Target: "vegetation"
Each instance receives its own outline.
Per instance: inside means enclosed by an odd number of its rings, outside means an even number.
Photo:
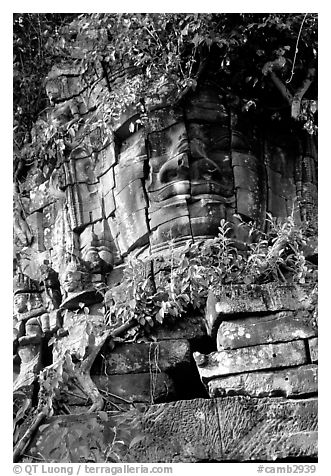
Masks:
[[[140,115],[141,126],[147,123],[150,109],[164,103],[177,104],[198,85],[208,71],[208,79],[226,95],[228,104],[254,115],[276,121],[284,120],[299,124],[309,133],[316,133],[317,14],[116,14],[14,14],[14,136],[15,178],[33,164],[47,167],[48,174],[59,150],[64,148],[64,140],[77,132],[76,125],[68,115],[68,122],[49,120],[51,109],[45,89],[45,79],[54,65],[67,64],[76,68],[85,86],[75,99],[83,101],[86,90],[91,96],[99,84],[104,85],[101,96],[95,95],[95,104],[86,113],[80,124],[88,135],[92,130],[108,130],[128,106],[133,107]],[[103,325],[111,340],[135,338],[143,332],[147,335],[157,323],[163,324],[164,320],[180,318],[191,307],[202,311],[209,288],[239,284],[253,285],[271,282],[286,283],[303,283],[316,281],[315,265],[306,260],[304,252],[311,231],[308,226],[298,227],[291,216],[282,224],[269,216],[267,235],[252,227],[246,249],[240,251],[231,237],[231,225],[224,221],[220,222],[219,237],[199,243],[190,243],[179,256],[174,249],[162,259],[162,270],[157,285],[144,272],[147,262],[132,260],[126,268],[122,285],[121,298],[109,304]],[[64,410],[58,402],[70,379],[73,363],[69,348],[58,361],[45,368],[39,379],[40,390],[37,407],[33,410],[39,424],[44,416]],[[110,454],[103,456],[105,461],[116,461],[118,446],[128,448],[139,441],[140,436],[130,442],[129,424],[121,419],[124,437],[118,438],[117,425],[108,426]],[[22,428],[15,435],[17,458],[21,455],[31,435],[31,407],[29,402],[17,411],[15,425],[28,428],[27,437],[22,439]],[[83,359],[86,345],[91,336],[91,327],[86,326],[79,337],[82,351],[75,359]],[[73,452],[80,444],[82,435],[78,434],[70,444]],[[77,311],[77,319],[88,320],[85,307]],[[95,461],[103,461],[99,453]]]
[[[249,235],[254,237],[245,250],[241,252],[231,238],[231,224],[222,219],[217,237],[202,242],[190,243],[178,255],[173,249],[168,257],[156,258],[163,263],[162,279],[158,279],[157,289],[151,285],[150,277],[145,277],[142,270],[146,268],[146,261],[132,260],[125,269],[121,290],[121,299],[114,303],[108,312],[110,321],[123,322],[134,319],[148,330],[158,322],[162,323],[165,317],[179,318],[191,307],[202,311],[209,291],[219,289],[227,285],[250,285],[276,282],[280,284],[316,282],[317,278],[315,265],[306,260],[304,253],[309,237],[312,233],[311,225],[297,226],[292,215],[282,222],[270,216],[268,217],[268,233],[261,232],[251,225]],[[242,226],[248,227],[243,222]]]
[[[139,122],[144,123],[148,118],[148,109],[164,102],[177,103],[196,86],[207,70],[216,88],[226,93],[229,104],[258,115],[265,115],[275,121],[291,117],[302,124],[309,133],[316,132],[317,86],[317,14],[169,14],[131,14],[95,13],[89,14],[14,14],[14,144],[17,168],[24,161],[26,166],[47,154],[52,158],[60,144],[60,140],[68,131],[69,117],[67,124],[36,120],[47,110],[48,102],[45,90],[45,79],[54,64],[68,64],[77,68],[85,85],[81,94],[89,90],[90,95],[99,83],[105,86],[104,96],[95,98],[93,112],[84,116],[85,128],[109,130],[113,123],[128,106],[133,106],[141,115]],[[281,95],[274,94],[277,89]]]

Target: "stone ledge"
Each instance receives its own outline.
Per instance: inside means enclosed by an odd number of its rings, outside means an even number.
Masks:
[[[280,396],[289,398],[292,397],[305,396],[311,394],[316,394],[318,389],[317,380],[317,365],[306,365],[302,366],[273,371],[244,373],[215,379],[208,382],[207,388],[211,397],[220,397],[238,395],[246,395],[252,397],[273,397]]]
[[[250,317],[240,318],[229,321],[223,321],[220,325],[217,334],[217,346],[218,350],[233,349],[268,343],[283,342],[313,337],[317,335],[317,326],[315,321],[310,312],[304,310],[299,312],[285,311],[279,313]]]
[[[312,338],[308,340],[309,350],[311,361],[314,363],[318,362],[318,338],[316,337],[317,338]]]
[[[179,365],[189,365],[191,361],[190,348],[189,342],[184,339],[179,340],[170,340],[147,343],[130,343],[118,345],[112,352],[105,356],[105,372],[110,375],[116,374],[143,373],[153,371],[157,368],[163,372]]]
[[[168,375],[163,372],[155,374],[145,373],[103,376],[93,376],[92,378],[98,388],[107,392],[110,392],[131,402],[151,403],[152,397],[154,402],[165,402],[174,397],[175,392],[173,380]],[[111,399],[116,403],[120,403],[122,400]]]
[[[195,352],[193,355],[197,365],[201,379],[207,381],[219,377],[228,375],[267,369],[288,367],[306,364],[307,360],[305,345],[304,340],[298,340],[285,343],[260,345],[230,350],[217,351],[206,355]]]
[[[221,322],[233,315],[255,313],[253,314],[286,311],[311,310],[314,306],[315,294],[311,285],[280,285],[276,283],[270,283],[261,285],[242,285],[224,286],[217,292],[210,291],[207,299],[205,319],[208,335],[215,336],[218,328]]]
[[[180,401],[150,406],[141,414],[140,427],[135,430],[147,437],[121,456],[121,462],[147,463],[217,461],[236,461],[240,462],[257,460],[272,461],[288,458],[317,458],[317,402],[316,398],[301,400],[288,400],[280,398],[270,398],[259,399],[239,397],[208,399],[199,399]],[[120,413],[118,420],[112,412],[101,412],[97,414],[88,414],[52,417],[40,426],[26,456],[42,458],[44,462],[106,462],[106,455],[109,448],[109,431],[116,424],[118,428],[118,436],[122,436],[121,422],[134,420],[138,415],[131,412]]]

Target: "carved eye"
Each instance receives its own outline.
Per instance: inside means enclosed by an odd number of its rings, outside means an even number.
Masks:
[[[164,164],[161,168],[159,172],[159,179],[161,183],[168,183],[174,181],[189,180],[189,174],[188,159],[187,154],[182,154],[179,156],[175,157]]]

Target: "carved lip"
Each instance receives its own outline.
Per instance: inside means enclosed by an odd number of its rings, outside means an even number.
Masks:
[[[222,187],[219,183],[215,182],[200,180],[193,183],[189,180],[185,180],[181,181],[175,181],[164,186],[161,190],[150,192],[151,201],[156,202],[163,202],[169,199],[178,197],[179,198],[183,198],[195,200],[203,199],[207,201],[216,202],[214,201],[223,202],[227,202],[232,197],[227,197],[221,194]]]

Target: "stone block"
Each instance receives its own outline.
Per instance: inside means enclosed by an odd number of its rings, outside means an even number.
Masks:
[[[219,378],[209,381],[207,385],[208,391],[211,397],[220,397],[238,395],[246,395],[250,397],[273,397],[280,396],[290,398],[296,397],[301,395],[304,396],[317,393],[317,365],[304,365],[297,367],[289,368],[280,370],[264,371],[246,373]]]
[[[104,173],[104,174],[99,177],[100,187],[100,191],[102,191],[102,195],[106,195],[109,191],[113,189],[115,185],[114,176],[114,167],[111,167],[111,168]]]
[[[235,166],[239,166],[243,168],[248,168],[253,171],[254,171],[255,174],[258,174],[260,169],[260,165],[258,159],[254,156],[248,153],[244,153],[235,151],[232,151],[231,158],[232,156],[232,165]]]
[[[110,167],[114,165],[116,160],[115,153],[114,143],[112,141],[108,146],[98,152],[97,158],[94,171],[96,176],[99,177],[105,174],[110,168]]]
[[[318,339],[317,337],[308,340],[309,350],[311,360],[313,363],[318,362]]]
[[[104,391],[103,396],[108,399],[118,404],[122,402],[121,398],[131,402],[154,403],[169,401],[175,397],[175,390],[173,381],[165,372],[159,372],[154,374],[148,373],[127,374],[119,375],[108,375],[92,376],[93,380],[99,389]],[[121,397],[118,400],[114,395]],[[106,394],[110,391],[110,395]]]
[[[273,344],[258,345],[250,347],[219,351],[213,352],[207,355],[201,354],[198,351],[193,354],[202,380],[207,381],[222,376],[271,368],[279,368],[307,364],[307,359],[304,341],[298,340],[292,342]]]
[[[198,200],[188,206],[189,213],[193,237],[213,237],[218,235],[220,223],[221,219],[225,219],[226,213],[226,205],[219,201],[213,199],[212,195],[206,195],[204,200]]]
[[[71,185],[83,183],[90,185],[98,183],[98,179],[95,174],[94,169],[94,161],[91,156],[87,156],[81,157],[78,152],[78,157],[74,157],[70,160],[66,169],[66,185]],[[74,151],[72,154],[76,155]]]
[[[166,371],[178,365],[189,364],[191,359],[190,352],[190,346],[187,340],[183,339],[178,341],[171,340],[147,343],[131,343],[119,345],[108,355],[105,358],[106,373],[111,375],[116,374],[141,373],[159,370]]]
[[[256,171],[246,166],[233,166],[234,178],[234,183],[236,188],[240,187],[247,189],[251,191],[258,190],[259,186],[259,181],[260,183],[259,177]]]
[[[133,461],[143,461],[148,462],[157,461],[161,463],[171,461],[175,463],[222,460],[222,443],[219,425],[218,409],[213,400],[195,399],[184,401],[179,401],[152,406],[147,410],[142,426],[144,434],[149,435],[144,445],[143,441],[130,451],[129,458]]]
[[[264,398],[260,399],[237,397],[229,397],[215,400],[219,410],[219,418],[222,437],[223,460],[238,461],[274,461],[278,459],[292,458],[317,457],[316,433],[317,427],[317,398],[290,400],[279,398]]]
[[[293,179],[286,176],[284,176],[280,173],[273,170],[268,166],[266,167],[267,173],[268,186],[273,194],[284,198],[288,199],[292,198],[296,196],[296,187]]]
[[[164,130],[152,132],[148,137],[150,150],[150,159],[151,171],[154,173],[158,173],[163,165],[180,153],[188,152],[188,144],[186,128],[184,122],[176,123]]]
[[[176,180],[176,177],[165,181],[165,183],[160,183],[159,174],[150,173],[148,181],[146,181],[147,186],[146,188],[150,204],[150,211],[152,212],[159,209],[167,200],[174,201],[180,199],[184,200],[190,195],[191,186],[187,175]],[[178,162],[186,161],[182,154],[173,159],[172,164],[175,170],[179,167]]]
[[[108,193],[103,196],[103,205],[105,216],[105,218],[109,218],[109,216],[113,214],[115,210],[116,206],[115,205],[115,200],[113,194],[113,190],[110,190]]]
[[[284,342],[299,339],[309,338],[315,336],[317,332],[316,322],[308,311],[299,311],[296,313],[289,311],[279,313],[234,319],[234,320],[221,322],[217,334],[217,350],[232,349],[267,343]]]
[[[246,216],[252,219],[259,220],[259,211],[261,199],[261,193],[258,187],[253,190],[241,187],[236,188],[237,208],[237,212]]]
[[[120,223],[116,223],[119,233],[117,239],[118,244],[122,255],[130,251],[134,246],[139,244],[141,246],[144,244],[148,243],[149,231],[147,223],[146,214],[146,209],[142,209],[124,218],[124,220]],[[109,221],[110,228],[112,231],[111,221]]]
[[[46,419],[38,429],[26,453],[27,457],[39,457],[46,463],[54,461],[61,463],[89,462],[102,463],[112,456],[109,446],[114,435],[112,429],[117,427],[117,437],[126,441],[127,445],[116,447],[121,462],[148,463],[215,462],[235,461],[240,462],[288,460],[307,458],[317,459],[317,402],[316,398],[289,400],[278,398],[261,399],[238,397],[218,399],[195,399],[152,405],[144,413],[139,409],[122,412],[118,417],[112,412],[107,413],[58,416]],[[137,433],[145,438],[129,449],[129,443]],[[136,427],[132,426],[132,431],[129,435],[123,428],[129,421],[136,422]]]
[[[160,203],[160,206],[156,207],[152,207],[149,211],[150,228],[153,230],[159,226],[170,221],[180,217],[189,216],[189,212],[186,200],[179,197],[174,197]]]
[[[287,215],[286,201],[285,198],[275,194],[269,187],[268,190],[268,203],[267,208],[268,212],[272,214],[274,217],[281,218],[285,218]]]
[[[31,214],[32,215],[27,216],[26,221],[32,233],[33,237],[33,241],[32,246],[37,252],[41,252],[45,251],[44,237],[43,220],[43,213],[37,211]]]
[[[150,238],[150,242],[153,253],[160,249],[167,248],[170,240],[174,240],[175,243],[185,243],[188,239],[192,239],[191,228],[190,221],[188,216],[182,216],[161,225],[155,230],[151,232]]]
[[[316,288],[308,284],[306,285],[280,285],[268,284],[263,289],[263,293],[266,304],[268,310],[272,311],[291,310],[313,310],[316,304],[317,298]]]
[[[102,219],[103,218],[101,202],[101,197],[99,193],[97,185],[89,185],[85,183],[81,183],[78,185],[68,186],[66,190],[69,205],[68,208],[70,225],[73,231],[77,231],[77,229],[94,222]]]
[[[136,180],[143,179],[145,174],[144,167],[144,163],[146,159],[145,147],[144,142],[143,136],[137,144],[133,144],[132,147],[125,151],[122,150],[119,156],[119,163],[114,167],[116,188],[116,193],[120,192],[127,186],[132,182]],[[143,144],[140,143],[142,140]]]
[[[165,340],[186,339],[190,340],[193,339],[200,338],[206,335],[206,331],[204,323],[203,317],[198,315],[188,315],[179,319],[174,322],[167,321],[167,318],[161,326],[161,324],[154,326],[151,335],[156,337],[158,341],[159,340]]]
[[[305,310],[312,310],[316,304],[316,293],[314,288],[309,285],[280,285],[276,283],[270,283],[263,285],[247,285],[221,286],[219,291],[210,291],[207,298],[205,318],[208,334],[215,336],[220,323],[232,315],[252,313],[287,311]]]
[[[206,305],[206,311],[205,315],[206,327],[209,335],[216,337],[217,330],[219,325],[226,316],[234,314],[252,312],[256,313],[261,312],[266,312],[267,310],[266,304],[261,291],[261,287],[234,286],[232,287],[224,287],[220,293],[211,291],[208,294]]]
[[[142,209],[147,208],[147,204],[142,183],[142,180],[136,180],[132,182],[119,193],[117,195],[115,192],[116,216],[120,224],[126,218]]]

